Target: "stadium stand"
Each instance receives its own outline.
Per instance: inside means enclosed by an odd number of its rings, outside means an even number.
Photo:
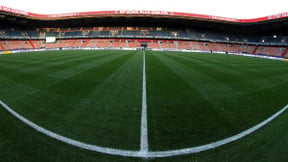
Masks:
[[[90,42],[85,46],[88,47],[94,48],[96,46],[97,40],[95,39],[92,39],[88,41]],[[86,41],[87,41],[87,40],[86,39]]]
[[[75,37],[79,37],[82,36],[82,31],[76,31],[72,32],[65,32],[64,36],[67,37],[73,37],[71,38]]]
[[[139,42],[129,42],[128,45],[129,48],[139,48],[141,45],[141,43]]]
[[[285,50],[282,55],[282,56],[287,58],[288,56],[288,48],[287,46]]]
[[[91,40],[87,39],[83,40],[81,40],[80,47],[88,47],[88,45],[89,45]]]
[[[38,40],[33,40],[32,42],[35,48],[43,48],[44,46],[42,41]]]
[[[21,32],[19,31],[6,31],[5,34],[6,32],[6,36],[15,37],[22,37],[23,36]]]
[[[277,56],[282,56],[284,54],[285,50],[285,48],[277,47],[269,47],[259,46],[257,49],[256,54],[270,55]]]
[[[191,42],[191,44],[194,50],[197,50],[210,51],[208,47],[207,48],[207,43],[205,42]]]
[[[169,48],[174,49],[178,49],[177,45],[174,41],[173,43],[169,42]]]
[[[42,39],[48,36],[54,36],[61,39],[70,38],[102,38],[107,37],[111,38],[115,37],[119,38],[123,37],[124,38],[156,38],[164,40],[168,38],[170,39],[172,38],[180,40],[184,38],[196,41],[206,41],[228,43],[244,43],[254,45],[288,45],[287,41],[288,36],[283,35],[279,36],[275,35],[271,36],[249,36],[233,34],[228,34],[201,30],[189,29],[175,29],[163,28],[159,29],[155,28],[147,29],[149,28],[141,28],[135,27],[131,29],[128,27],[124,28],[124,27],[81,27],[77,28],[43,28],[31,29],[20,31],[15,31],[15,29],[0,29],[0,39],[26,38],[27,39],[31,38],[36,39]]]
[[[241,45],[240,45],[238,49],[239,49],[239,52],[246,53],[253,53],[254,49],[255,51],[256,46]]]
[[[60,42],[58,41],[55,43],[49,43],[43,44],[45,48],[56,48]]]
[[[127,42],[126,41],[122,42],[122,41],[117,40],[113,42],[112,42],[110,47],[113,48],[114,48],[118,47],[123,48],[127,47]]]
[[[165,49],[170,48],[168,42],[162,42],[161,44],[160,42],[160,47]]]
[[[4,50],[4,48],[1,42],[0,44],[0,50]]]
[[[148,42],[147,44],[148,48],[160,49],[160,43],[158,42]]]
[[[97,47],[102,48],[100,47],[104,48],[107,48],[111,46],[111,40],[110,39],[108,40],[103,39],[101,40],[97,40],[96,46],[94,47]]]
[[[59,33],[57,32],[47,32],[46,31],[45,36],[54,36],[55,37],[59,35]]]
[[[40,33],[35,31],[28,31],[27,33],[29,37],[33,37],[36,38],[40,37]]]
[[[214,51],[235,52],[248,53],[252,53],[264,55],[283,56],[281,57],[287,56],[288,51],[288,47],[264,46],[243,45],[235,44],[227,43],[229,44],[223,43],[199,42],[195,41],[183,41],[151,40],[153,41],[147,42],[148,48],[153,48],[158,49],[162,48],[165,49],[182,49],[191,50]],[[61,39],[63,40],[58,40],[54,43],[46,43],[42,40],[4,40],[0,41],[0,50],[26,49],[37,48],[54,48],[75,47],[73,48],[82,47],[89,47],[93,48],[97,47],[108,48],[139,48],[141,43],[136,40],[130,41],[132,40],[118,39],[113,40],[109,39]]]
[[[287,57],[288,49],[287,47],[288,43],[288,36],[282,35],[255,36],[247,35],[228,34],[203,30],[189,29],[150,28],[144,27],[79,27],[75,28],[42,28],[22,30],[11,28],[12,29],[4,28],[0,29],[0,50],[24,49],[37,48],[58,48],[71,47],[75,48],[79,47],[102,48],[139,48],[140,46],[141,38],[146,40],[148,48],[162,49],[181,49],[192,50],[213,51],[236,52],[278,56],[283,57]],[[49,36],[57,37],[56,43],[45,43],[45,37]],[[157,40],[150,40],[152,39],[159,39]]]
[[[285,43],[285,39],[284,39],[281,37],[276,37],[276,34],[274,39],[274,37],[262,37],[261,40],[265,40],[263,41],[269,44],[274,44]]]
[[[150,30],[152,31],[148,31],[150,32],[146,34],[146,36],[159,37],[168,37],[168,33],[165,31],[156,31]]]
[[[1,44],[1,48],[4,50],[9,50],[9,46],[8,48],[6,41],[1,41],[0,44]]]
[[[142,32],[140,31],[124,31],[126,30],[122,31],[121,37],[122,36],[144,36]]]
[[[192,48],[191,43],[190,42],[182,41],[178,41],[178,48],[181,49],[191,50]]]
[[[18,40],[14,41],[6,41],[7,44],[6,44],[9,49],[29,49],[33,48],[29,42],[30,41],[21,41]]]

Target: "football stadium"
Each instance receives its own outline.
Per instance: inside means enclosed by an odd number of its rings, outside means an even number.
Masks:
[[[154,10],[125,8],[110,10],[106,8],[86,11],[77,11],[46,14],[0,4],[0,161],[141,161],[287,161],[288,143],[288,68],[288,12],[277,13],[249,18],[233,18],[228,15],[222,16],[169,9]]]

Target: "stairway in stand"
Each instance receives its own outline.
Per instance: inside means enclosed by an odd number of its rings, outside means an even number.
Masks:
[[[30,39],[29,41],[30,43],[33,48],[35,48],[35,47],[32,41]]]
[[[256,46],[252,53],[255,54],[256,54],[256,52],[258,48],[258,46]]]
[[[286,47],[284,51],[281,55],[282,57],[286,56],[287,58],[288,54],[287,51],[288,53],[288,47]]]

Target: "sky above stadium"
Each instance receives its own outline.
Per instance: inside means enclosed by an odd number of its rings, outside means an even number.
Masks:
[[[182,12],[202,14],[232,18],[237,18],[244,19],[255,18],[272,15],[285,12],[288,12],[288,0],[275,0],[271,1],[265,0],[200,0],[74,0],[70,1],[64,0],[0,0],[0,5],[40,14],[50,14],[69,13],[73,12],[96,11],[119,10],[144,10],[167,11]]]

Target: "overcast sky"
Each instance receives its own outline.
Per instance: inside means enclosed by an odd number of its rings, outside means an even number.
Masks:
[[[8,7],[15,8],[35,13],[44,14],[52,14],[88,11],[120,10],[143,10],[172,11],[203,14],[233,18],[255,18],[286,12],[288,12],[288,0],[219,0],[0,0],[0,5]]]

